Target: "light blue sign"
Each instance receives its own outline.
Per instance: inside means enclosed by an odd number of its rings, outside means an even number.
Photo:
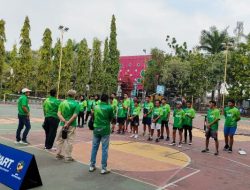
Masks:
[[[165,86],[163,85],[157,85],[156,93],[159,94],[164,95],[165,90]]]

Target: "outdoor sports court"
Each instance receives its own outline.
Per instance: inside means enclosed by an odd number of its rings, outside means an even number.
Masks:
[[[42,110],[39,106],[31,106],[31,120],[32,128],[29,134],[28,139],[31,145],[27,146],[19,145],[14,144],[17,125],[17,114],[16,105],[8,105],[0,104],[0,143],[29,152],[35,155],[43,184],[44,185],[35,189],[47,190],[90,189],[95,190],[99,189],[122,190],[152,190],[156,189],[183,190],[209,189],[246,190],[250,189],[250,119],[243,118],[240,122],[232,155],[222,151],[224,144],[222,131],[220,134],[220,156],[214,156],[214,141],[210,139],[210,153],[200,153],[204,146],[204,134],[202,130],[204,117],[198,114],[194,121],[193,138],[193,145],[185,145],[181,148],[169,146],[167,141],[161,141],[160,143],[148,142],[146,137],[141,136],[136,140],[129,138],[130,134],[122,135],[112,134],[109,154],[108,165],[112,172],[107,175],[100,175],[98,170],[93,173],[88,173],[88,166],[91,150],[91,143],[92,135],[88,128],[81,129],[77,129],[73,155],[77,162],[67,163],[55,159],[54,152],[46,152],[43,150],[44,144],[44,132],[42,128],[43,117]],[[246,151],[248,155],[241,155],[237,153],[240,148]],[[0,190],[8,190],[9,188],[0,184]],[[220,130],[222,130],[224,121],[222,118],[220,124]],[[99,151],[99,158],[97,162],[100,165],[100,159],[101,151]],[[170,123],[170,129],[173,127]]]

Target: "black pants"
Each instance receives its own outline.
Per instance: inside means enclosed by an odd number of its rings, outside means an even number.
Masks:
[[[25,141],[27,140],[27,136],[31,128],[30,120],[29,117],[22,115],[18,115],[19,122],[18,124],[18,128],[16,132],[16,140],[18,141],[23,140],[21,141]],[[25,126],[25,129],[22,136],[22,140],[21,137],[21,132],[24,126]]]
[[[78,124],[79,126],[83,126],[84,124],[84,111],[80,111],[78,115]]]
[[[185,125],[183,126],[184,130],[184,141],[187,142],[187,132],[189,132],[189,139],[191,143],[192,141],[192,126]]]
[[[86,114],[85,118],[85,122],[87,122],[89,116],[91,116],[91,111],[87,111]]]
[[[44,122],[43,127],[45,131],[46,138],[45,139],[45,148],[47,149],[51,149],[53,146],[57,131],[57,130],[59,123],[59,119],[57,119],[53,117],[46,117]]]

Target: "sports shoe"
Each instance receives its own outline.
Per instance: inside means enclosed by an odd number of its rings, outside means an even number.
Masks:
[[[30,144],[27,140],[24,140],[20,141],[21,144],[26,145]]]
[[[68,163],[76,161],[72,158],[67,158],[63,161],[67,163]]]
[[[96,167],[94,166],[90,166],[89,168],[89,172],[94,172],[96,169]]]
[[[159,138],[156,138],[155,142],[159,142]]]
[[[217,156],[219,155],[219,152],[215,152],[214,155]]]
[[[192,145],[192,142],[189,142],[189,145]]]
[[[147,140],[150,141],[152,141],[154,139],[150,137],[149,136]]]
[[[175,146],[176,144],[177,143],[173,142],[168,145],[172,146]]]
[[[14,143],[17,144],[19,144],[21,141],[16,140]]]
[[[223,151],[228,151],[229,147],[230,146],[226,144],[223,149]]]
[[[110,170],[104,169],[102,169],[100,173],[103,175],[106,174],[110,173]]]
[[[183,141],[182,144],[187,144],[187,141]]]
[[[178,148],[181,148],[182,147],[182,143],[179,143],[178,146]]]
[[[138,137],[137,133],[134,137],[136,140]]]
[[[168,137],[166,137],[166,141],[169,141],[171,139]]]
[[[132,138],[136,135],[133,134],[129,137]]]
[[[64,159],[64,156],[59,154],[57,154],[56,157],[57,160],[61,160]]]
[[[200,152],[205,153],[209,152],[209,149],[208,148],[206,149],[205,149]]]
[[[228,153],[232,153],[232,148],[230,148],[232,147],[228,148]]]
[[[145,136],[145,130],[143,133],[143,136]]]
[[[159,140],[160,139],[164,139],[164,136],[160,136]]]

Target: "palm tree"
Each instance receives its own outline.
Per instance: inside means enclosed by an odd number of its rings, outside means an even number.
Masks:
[[[200,44],[201,44],[198,48],[203,50],[211,54],[215,54],[220,52],[224,50],[224,48],[223,43],[227,42],[229,38],[227,31],[228,28],[224,29],[225,30],[220,31],[214,26],[213,26],[207,31],[208,30],[203,30],[201,31]]]

